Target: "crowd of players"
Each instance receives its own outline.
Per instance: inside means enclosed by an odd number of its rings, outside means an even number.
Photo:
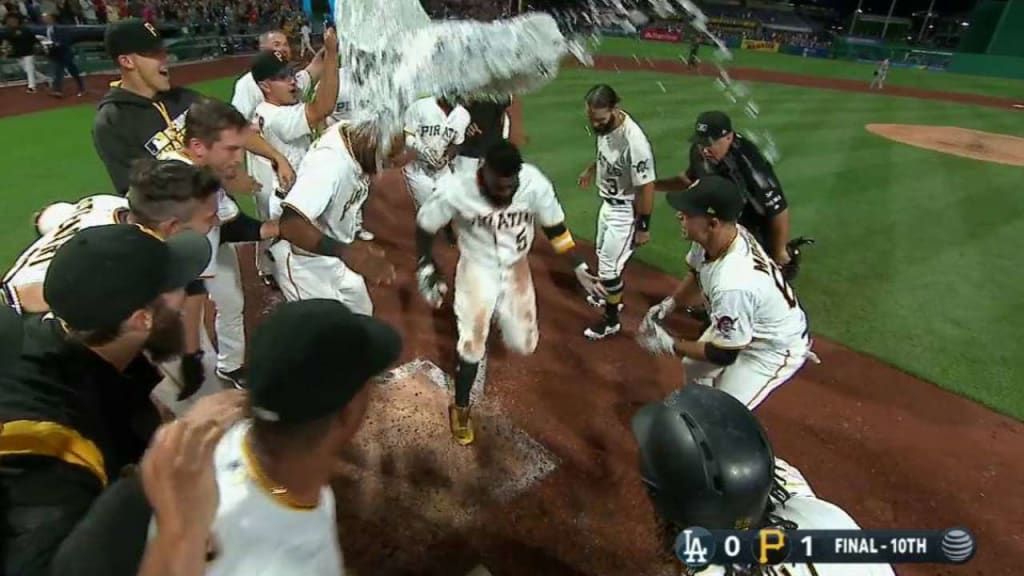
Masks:
[[[344,574],[330,479],[368,407],[369,382],[398,360],[403,342],[394,328],[374,317],[370,286],[389,284],[395,274],[386,254],[363,236],[362,206],[384,168],[401,166],[417,206],[418,288],[430,305],[440,305],[448,288],[432,258],[432,236],[446,229],[461,254],[454,287],[459,360],[449,424],[456,443],[473,443],[468,397],[485,351],[489,317],[499,322],[507,343],[528,353],[536,346],[536,311],[527,258],[535,221],[574,268],[576,278],[604,315],[586,334],[596,340],[616,334],[625,262],[648,235],[654,191],[663,191],[694,246],[687,260],[694,273],[675,295],[648,311],[640,331],[645,350],[683,357],[694,384],[641,409],[633,419],[643,482],[670,538],[691,524],[712,528],[855,528],[852,517],[816,497],[798,471],[778,459],[752,410],[765,396],[740,399],[727,382],[760,377],[772,345],[763,317],[804,318],[788,283],[797,270],[781,188],[766,161],[721,112],[704,113],[695,122],[690,170],[657,181],[649,144],[610,86],[598,85],[585,96],[589,124],[598,137],[597,159],[581,176],[596,180],[603,208],[596,275],[578,252],[550,183],[509,141],[508,101],[428,97],[410,108],[405,135],[382,135],[360,111],[361,78],[337,67],[337,36],[328,29],[323,48],[305,69],[293,69],[288,41],[281,33],[265,33],[249,73],[238,79],[231,105],[171,84],[161,39],[152,25],[128,19],[109,26],[105,43],[122,76],[97,109],[92,139],[116,193],[51,205],[37,219],[40,237],[4,276],[0,357],[0,536],[4,574]],[[260,273],[286,297],[247,340],[242,329],[242,296],[236,246],[243,242],[259,243]],[[661,326],[668,313],[703,301],[708,328],[697,342],[673,337]],[[204,377],[201,329],[208,299],[216,305],[217,377],[236,391]],[[260,218],[247,217],[233,198],[254,194]],[[175,398],[156,404],[151,396],[158,385],[175,387]],[[764,574],[758,566],[729,566],[708,573]],[[829,567],[787,566],[790,574],[831,574]],[[858,567],[861,574],[892,574],[881,567]],[[794,336],[807,343],[806,322]]]

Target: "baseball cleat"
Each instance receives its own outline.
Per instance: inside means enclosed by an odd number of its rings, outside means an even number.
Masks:
[[[450,427],[453,438],[458,445],[466,446],[472,443],[475,439],[470,412],[470,407],[460,407],[454,404],[449,404],[449,411]]]
[[[357,232],[357,236],[360,240],[368,242],[375,240],[375,235],[371,232],[365,229],[361,229]]]
[[[585,337],[591,340],[600,340],[616,334],[621,331],[621,322],[617,321],[612,321],[607,318],[602,318],[602,320],[594,326],[586,328],[584,332]]]
[[[235,388],[239,390],[245,390],[247,383],[247,375],[246,370],[243,366],[229,372],[226,372],[219,368],[215,372],[217,377],[231,384]]]

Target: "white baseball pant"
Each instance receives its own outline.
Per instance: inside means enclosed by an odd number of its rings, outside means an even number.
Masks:
[[[46,75],[36,69],[35,57],[32,55],[19,57],[19,62],[26,75],[28,87],[29,88],[34,90],[37,85],[37,78],[42,80],[47,83],[51,83],[51,79]]]
[[[598,277],[603,280],[611,280],[621,277],[625,267],[634,252],[635,215],[632,200],[620,200],[614,201],[604,200],[598,214],[596,241],[596,250],[598,261]]]
[[[316,50],[314,49],[308,36],[303,36],[301,40],[300,57],[305,55],[307,51],[312,54],[316,55]]]
[[[480,362],[486,352],[486,345],[492,321],[497,322],[506,346],[515,353],[525,355],[533,353],[537,346],[539,337],[537,320],[535,292],[528,258],[524,257],[510,267],[497,268],[477,263],[461,255],[456,268],[454,304],[458,335],[457,350],[460,357],[467,362]]]
[[[713,386],[730,394],[745,404],[752,411],[775,390],[786,382],[802,367],[810,353],[810,346],[808,340],[800,340],[783,350],[771,350],[746,348],[740,351],[734,363],[724,367],[708,362],[686,358],[682,360],[687,385],[697,385]],[[708,328],[698,341],[704,342],[711,338],[713,328]]]
[[[435,178],[417,167],[410,166],[403,169],[403,173],[409,191],[417,208],[426,203],[433,193],[436,185]]]
[[[254,194],[257,216],[260,220],[264,221],[275,218],[275,208],[279,207],[280,201],[276,196],[277,178],[272,166],[268,160],[247,152],[246,157],[247,172],[261,186]],[[263,241],[258,244],[256,251],[256,265],[258,273],[263,276],[273,275],[273,264],[267,254],[270,241]],[[296,171],[299,167],[293,167]]]
[[[353,270],[349,269],[341,259],[333,257],[299,254],[294,252],[288,242],[282,240],[277,242],[270,248],[276,264],[274,276],[287,301],[314,299],[332,299],[347,305],[353,312],[367,315],[373,315],[373,305],[364,278]]]
[[[217,337],[217,359],[216,368],[224,372],[231,372],[244,365],[245,355],[244,305],[244,296],[236,249],[233,244],[221,244],[216,251],[216,272],[214,277],[205,279],[205,283],[210,296],[216,307],[215,330]]]

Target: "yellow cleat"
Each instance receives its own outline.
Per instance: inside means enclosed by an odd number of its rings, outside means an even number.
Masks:
[[[471,444],[475,438],[470,415],[470,407],[460,407],[453,404],[449,404],[449,412],[450,426],[453,438],[457,443],[463,446]]]

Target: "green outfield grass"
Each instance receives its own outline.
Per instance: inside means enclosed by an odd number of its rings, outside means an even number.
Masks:
[[[864,124],[874,122],[941,124],[1005,133],[1018,120],[1013,112],[955,104],[762,84],[754,86],[763,113],[756,124],[728,107],[708,79],[645,73],[604,73],[571,69],[543,91],[524,99],[530,158],[555,180],[572,226],[580,236],[593,237],[598,202],[595,192],[575,188],[576,175],[592,158],[594,144],[583,128],[582,95],[595,81],[611,82],[624,97],[624,105],[648,132],[656,151],[658,172],[664,175],[684,168],[686,131],[698,111],[720,106],[734,113],[738,129],[770,130],[784,153],[777,169],[791,202],[794,233],[816,237],[819,245],[809,248],[797,290],[810,315],[814,332],[875,356],[1020,419],[1024,417],[1024,355],[1019,353],[1015,330],[1024,309],[1024,270],[1017,266],[1016,241],[1024,235],[1024,195],[1020,194],[1020,169],[957,158],[894,143],[866,133]],[[108,191],[109,183],[89,140],[92,106],[82,106],[0,120],[0,141],[10,143],[0,161],[8,189],[0,201],[0,262],[9,263],[31,239],[30,214],[48,202]],[[681,275],[685,250],[673,215],[659,198],[653,225],[654,242],[640,251],[638,257],[675,275]],[[198,85],[201,91],[223,98],[231,92],[229,79]],[[886,382],[865,382],[864,386],[885,386]]]
[[[932,90],[981,94],[998,97],[1019,98],[1024,103],[1024,81],[923,70],[892,67],[886,84]],[[726,65],[777,71],[781,72],[870,82],[875,64],[851,61],[814,58],[806,58],[784,54],[735,50],[733,61]],[[689,45],[659,42],[651,42],[628,38],[607,37],[595,49],[595,53],[604,54],[677,60],[688,53]],[[714,51],[709,47],[703,47],[699,54],[704,61],[711,61]]]

